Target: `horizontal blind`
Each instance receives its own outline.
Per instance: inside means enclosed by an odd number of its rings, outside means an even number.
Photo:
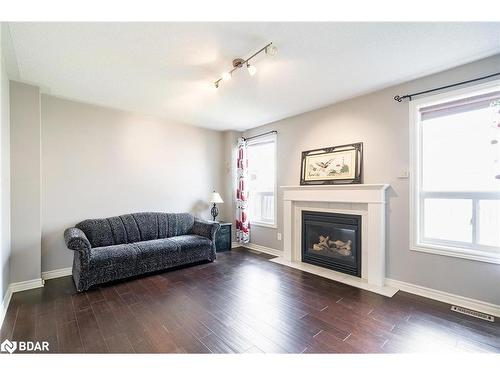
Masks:
[[[500,91],[496,91],[490,93],[453,101],[448,102],[426,107],[420,109],[421,120],[423,121],[464,112],[486,108],[490,106],[493,101],[500,100]]]

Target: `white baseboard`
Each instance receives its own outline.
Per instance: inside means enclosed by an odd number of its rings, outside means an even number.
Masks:
[[[40,278],[26,281],[13,283],[9,284],[2,302],[0,308],[0,328],[2,325],[13,293],[42,287],[44,286],[44,280]]]
[[[12,293],[23,291],[31,289],[39,288],[44,286],[44,281],[42,278],[41,278],[30,280],[20,282],[12,283],[9,286],[9,290],[10,288]]]
[[[251,243],[241,244],[234,242],[233,244],[232,242],[232,247],[243,247],[254,251],[276,256],[282,256],[283,252],[279,250],[259,245]]]
[[[58,269],[50,271],[42,272],[42,278],[43,280],[47,280],[61,277],[68,276],[72,275],[72,267]]]
[[[405,282],[386,278],[386,285],[394,287],[406,292],[442,302],[463,307],[488,314],[498,317],[500,317],[500,306],[495,304],[453,294]]]
[[[0,328],[2,327],[3,323],[12,295],[12,291],[9,284],[9,286],[6,291],[6,293],[1,303],[0,310]]]

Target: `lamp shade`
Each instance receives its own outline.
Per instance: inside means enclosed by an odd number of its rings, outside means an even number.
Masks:
[[[219,193],[218,193],[214,191],[211,196],[210,203],[224,203]]]

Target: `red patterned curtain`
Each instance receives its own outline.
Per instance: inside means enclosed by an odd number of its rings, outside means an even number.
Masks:
[[[249,241],[250,229],[248,217],[248,211],[247,207],[248,201],[247,180],[248,171],[247,150],[247,143],[244,138],[239,138],[238,140],[237,177],[236,200],[236,239],[238,243],[248,243]]]

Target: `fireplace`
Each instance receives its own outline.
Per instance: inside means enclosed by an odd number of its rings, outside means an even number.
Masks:
[[[361,277],[361,216],[359,215],[306,211],[302,211],[302,262],[308,263],[352,275]]]

